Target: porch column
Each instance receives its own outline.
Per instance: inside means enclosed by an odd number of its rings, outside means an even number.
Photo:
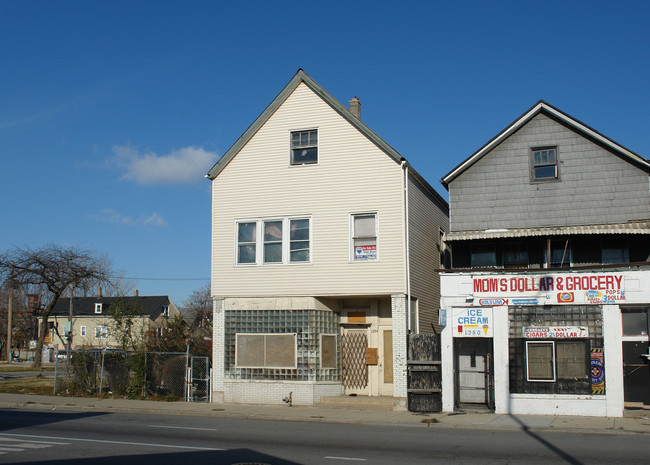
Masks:
[[[224,403],[224,386],[225,366],[224,362],[225,356],[225,323],[224,298],[213,297],[213,348],[212,367],[213,371],[212,382],[212,403]]]
[[[404,398],[404,408],[406,408],[407,388],[407,337],[408,333],[407,326],[407,297],[405,294],[391,295],[392,324],[393,366],[393,397]]]

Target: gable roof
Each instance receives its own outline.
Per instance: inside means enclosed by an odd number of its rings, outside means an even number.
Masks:
[[[459,165],[441,179],[441,183],[448,189],[449,183],[459,176],[488,153],[530,121],[534,117],[541,113],[601,146],[623,159],[650,174],[650,161],[615,142],[597,131],[544,101],[540,100],[532,107]]]
[[[74,317],[84,316],[103,317],[110,316],[111,305],[115,305],[118,302],[124,302],[128,305],[132,305],[137,306],[137,310],[144,316],[155,319],[161,315],[162,307],[173,305],[168,296],[126,296],[124,297],[73,297],[72,304]],[[51,312],[50,316],[69,316],[70,298],[60,298],[55,305]],[[102,303],[102,314],[95,314],[95,303]]]
[[[351,124],[366,136],[381,149],[398,162],[405,160],[400,154],[357,118],[345,107],[326,91],[300,68],[291,80],[235,143],[219,160],[205,176],[212,180],[216,177],[269,119],[301,83],[305,84]]]

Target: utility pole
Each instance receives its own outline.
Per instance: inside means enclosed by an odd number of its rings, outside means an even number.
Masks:
[[[67,346],[67,361],[70,361],[73,332],[72,330],[73,310],[73,304],[74,286],[71,286],[70,290],[69,313],[68,317]]]
[[[9,363],[13,362],[12,361],[12,327],[13,305],[13,298],[14,276],[14,266],[12,262],[10,269],[9,288],[8,307],[7,330],[7,355]]]

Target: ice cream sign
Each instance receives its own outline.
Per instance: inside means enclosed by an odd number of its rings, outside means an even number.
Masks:
[[[453,309],[452,326],[454,337],[493,337],[492,312],[492,308],[470,308],[466,309]]]

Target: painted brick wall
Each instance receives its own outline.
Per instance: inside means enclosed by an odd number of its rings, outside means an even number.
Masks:
[[[257,382],[245,381],[225,381],[225,402],[234,403],[264,404],[268,405],[277,404],[284,404],[282,399],[292,394],[293,405],[312,405],[320,400],[320,397],[337,396],[341,395],[342,389],[340,384],[319,384],[300,382],[277,382],[271,381],[267,382],[261,381]]]

